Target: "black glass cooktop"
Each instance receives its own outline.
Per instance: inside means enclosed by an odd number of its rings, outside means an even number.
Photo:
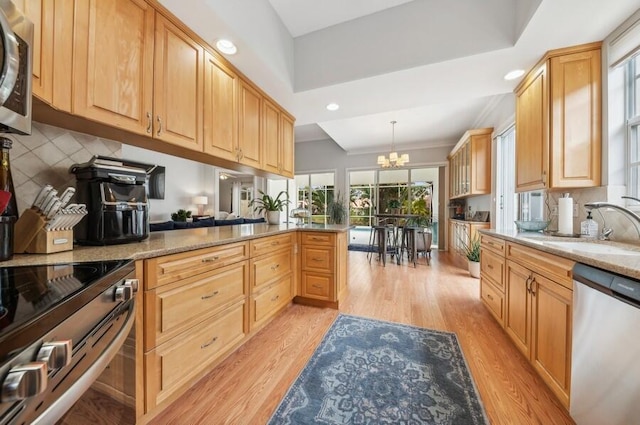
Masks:
[[[99,281],[103,277],[131,262],[127,260],[31,266],[11,267],[0,267],[0,342],[9,334],[17,332],[21,328],[40,320],[45,320],[47,313],[61,306]],[[54,324],[42,324],[41,328],[47,327]],[[67,315],[71,315],[74,311],[68,311]]]

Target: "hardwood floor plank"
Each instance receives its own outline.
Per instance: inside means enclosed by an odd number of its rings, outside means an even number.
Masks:
[[[369,263],[364,252],[349,252],[349,292],[340,309],[342,313],[413,325],[456,333],[489,419],[494,425],[533,424],[574,424],[566,411],[479,300],[479,280],[470,278],[467,271],[454,266],[448,253],[434,252],[430,267],[423,258],[417,268],[405,262],[399,266],[388,261],[385,267],[374,259]],[[334,310],[297,305],[292,305],[152,421],[151,424],[265,424],[288,389],[309,359],[338,313]]]

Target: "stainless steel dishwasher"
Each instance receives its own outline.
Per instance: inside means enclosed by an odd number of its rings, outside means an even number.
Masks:
[[[574,284],[573,301],[573,338],[572,353],[570,414],[578,425],[619,425],[640,424],[640,281],[582,264],[575,264],[573,271]]]

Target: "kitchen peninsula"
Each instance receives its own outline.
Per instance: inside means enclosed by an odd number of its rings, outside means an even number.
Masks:
[[[87,261],[134,260],[136,265],[136,276],[141,283],[137,298],[134,351],[127,357],[124,353],[117,355],[110,369],[122,368],[121,374],[135,371],[135,388],[123,398],[135,406],[137,423],[144,423],[155,416],[268,323],[292,302],[336,308],[346,293],[348,225],[270,225],[260,223],[154,232],[144,241],[122,245],[100,246],[76,246],[74,250],[46,255],[19,254],[2,265],[6,267],[61,264]],[[108,376],[118,376],[112,369],[110,374],[103,375],[98,382],[106,392],[117,397],[116,383],[110,382]]]

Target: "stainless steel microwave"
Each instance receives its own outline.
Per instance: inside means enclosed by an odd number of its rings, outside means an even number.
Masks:
[[[32,51],[34,30],[33,25],[17,7],[9,0],[0,0],[0,132],[31,134],[32,94]]]

